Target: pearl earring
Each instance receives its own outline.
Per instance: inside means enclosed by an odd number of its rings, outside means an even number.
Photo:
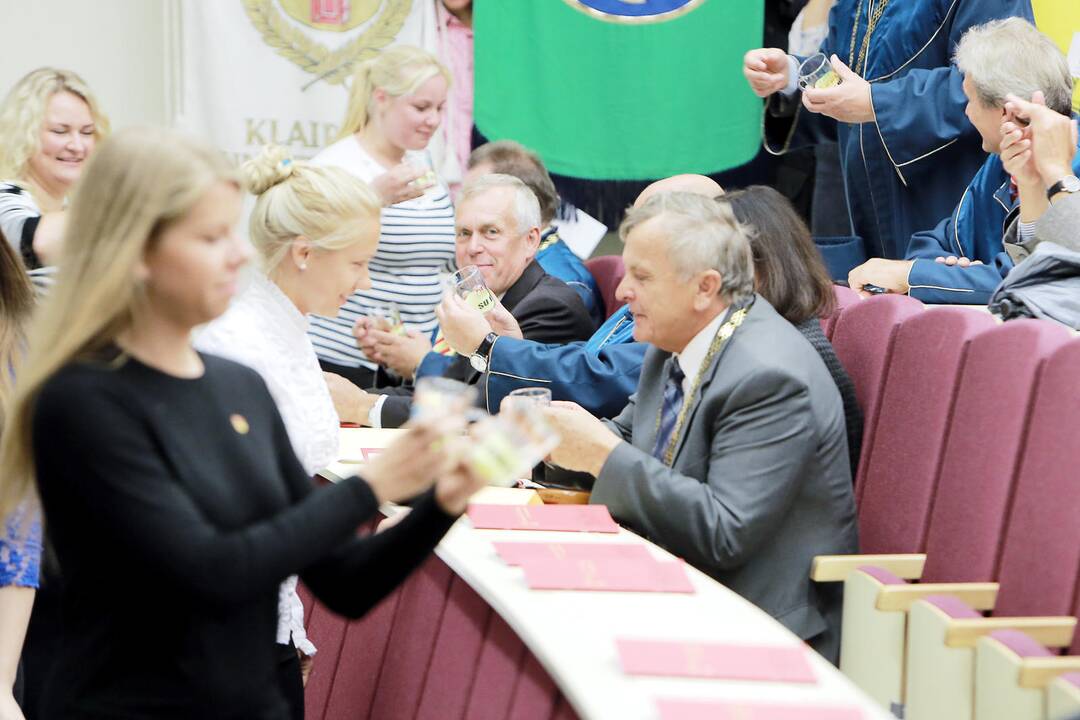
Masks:
[[[302,272],[303,271],[307,269],[307,265],[308,264],[304,263],[299,266],[299,268]]]

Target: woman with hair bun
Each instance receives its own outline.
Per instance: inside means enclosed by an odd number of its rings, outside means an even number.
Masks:
[[[347,480],[317,488],[300,461],[264,379],[249,367],[194,350],[190,333],[224,313],[235,293],[239,272],[251,254],[248,244],[233,234],[242,203],[237,174],[216,151],[169,130],[132,127],[101,143],[73,200],[63,242],[59,276],[30,334],[28,359],[17,367],[16,389],[0,447],[0,518],[37,491],[64,576],[64,644],[57,655],[44,718],[198,718],[284,720],[296,716],[281,690],[276,643],[280,584],[294,574],[333,612],[360,617],[401,583],[428,555],[482,483],[462,462],[462,442],[454,428],[416,424]],[[381,502],[416,499],[403,521],[377,535],[357,537],[357,526],[375,516]]]
[[[49,274],[44,268],[55,264],[67,198],[94,148],[109,132],[109,123],[86,83],[73,71],[44,67],[29,73],[19,80],[0,104],[0,233],[22,258],[35,281]]]
[[[337,459],[339,416],[308,336],[308,313],[332,315],[354,291],[371,288],[367,265],[378,244],[380,200],[365,182],[336,167],[318,167],[293,160],[285,149],[273,145],[240,168],[248,190],[258,197],[248,224],[258,266],[245,290],[233,301],[228,310],[196,336],[196,349],[237,361],[257,371],[267,385],[281,415],[294,450],[306,473],[312,475]],[[316,648],[308,639],[303,625],[304,609],[296,590],[297,577],[292,575],[280,585],[277,639],[280,651],[279,680],[295,717],[303,717],[303,683]],[[343,419],[358,421],[366,417],[368,408],[361,408]],[[366,394],[354,389],[354,397],[366,398]]]
[[[347,112],[337,141],[314,157],[313,164],[340,167],[372,185],[383,201],[379,247],[371,262],[372,288],[352,295],[334,315],[313,317],[311,338],[324,369],[345,376],[363,388],[373,386],[378,365],[364,355],[351,332],[357,320],[395,303],[406,327],[426,335],[438,324],[433,310],[441,300],[440,275],[454,268],[455,233],[453,207],[445,186],[434,176],[424,150],[441,123],[450,80],[449,71],[432,55],[416,47],[394,46],[359,65],[353,80]]]

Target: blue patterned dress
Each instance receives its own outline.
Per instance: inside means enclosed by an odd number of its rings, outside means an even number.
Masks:
[[[25,503],[3,522],[3,532],[0,536],[0,587],[13,586],[37,588],[39,584],[40,563],[42,552],[42,528],[40,514]]]

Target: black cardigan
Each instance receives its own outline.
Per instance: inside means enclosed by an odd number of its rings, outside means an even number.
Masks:
[[[205,373],[199,379],[177,379],[130,358],[98,363],[70,363],[44,385],[32,414],[33,451],[46,519],[64,576],[64,645],[49,694],[47,717],[174,718],[287,718],[274,676],[278,584],[295,572],[327,606],[350,617],[360,616],[398,585],[425,557],[453,522],[427,494],[401,524],[379,535],[356,538],[356,527],[377,512],[376,497],[358,476],[318,490],[295,458],[284,425],[262,380],[250,368],[205,355]]]

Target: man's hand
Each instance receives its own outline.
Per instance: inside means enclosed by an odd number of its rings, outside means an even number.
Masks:
[[[967,257],[947,256],[943,256],[935,258],[935,263],[944,264],[948,266],[957,266],[963,268],[984,264],[983,262],[978,260],[971,260]]]
[[[372,328],[366,331],[362,348],[368,357],[378,363],[393,370],[403,378],[410,379],[414,376],[415,370],[427,353],[431,351],[432,345],[426,335],[414,330],[407,330],[405,336]],[[371,352],[367,351],[370,346]]]
[[[909,289],[908,276],[914,261],[891,260],[874,258],[850,271],[848,281],[850,288],[857,291],[862,297],[872,297],[871,293],[862,289],[864,285],[875,285],[895,293],[907,293]]]
[[[876,119],[872,101],[871,87],[869,83],[851,70],[834,54],[831,59],[833,70],[839,75],[841,82],[837,85],[828,89],[805,88],[802,94],[804,108],[812,112],[823,114],[840,122],[855,124],[871,122]]]
[[[497,300],[494,307],[486,313],[486,317],[490,324],[493,332],[500,336],[523,339],[523,334],[517,321],[509,311]]]
[[[550,458],[553,463],[567,469],[589,473],[594,476],[598,476],[609,455],[622,440],[598,419],[575,402],[554,402],[544,410],[547,419],[560,436],[560,443],[552,453]]]
[[[1031,147],[1018,153],[1014,161],[1022,163],[1029,159],[1026,153],[1030,153],[1045,188],[1049,187],[1063,178],[1073,174],[1072,166],[1077,149],[1078,132],[1076,121],[1037,103],[1026,101],[1010,94],[1007,99],[1005,120],[1014,122],[1018,120],[1029,123],[1025,135],[1030,137]]]
[[[427,173],[427,169],[422,169],[403,162],[374,179],[371,184],[381,198],[383,205],[387,206],[406,201],[422,196],[426,190],[413,183]]]
[[[743,72],[753,91],[758,97],[765,98],[786,88],[789,83],[789,77],[790,67],[787,53],[782,50],[774,48],[762,48],[747,52],[744,58]]]
[[[326,372],[322,372],[326,382],[337,413],[341,421],[367,425],[368,415],[379,396],[366,392],[342,376]]]
[[[435,312],[440,324],[440,329],[448,344],[458,354],[468,356],[474,353],[488,333],[493,331],[492,326],[484,315],[452,292],[446,292],[440,305],[436,307]]]

